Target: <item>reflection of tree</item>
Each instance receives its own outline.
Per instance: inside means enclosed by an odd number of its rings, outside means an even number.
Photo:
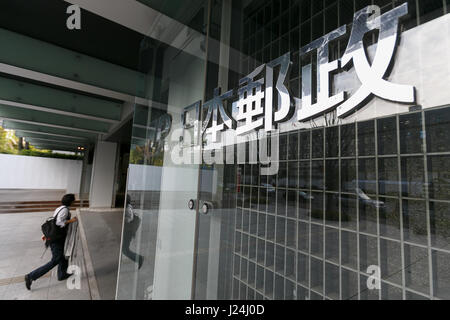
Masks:
[[[19,146],[23,141],[23,139],[16,136],[14,131],[10,130],[6,130],[0,127],[0,153],[5,154],[42,157],[67,159],[80,160],[84,157],[78,153],[76,154],[71,154],[55,153],[51,150],[39,149],[31,145],[27,142],[25,148]]]
[[[135,145],[134,146],[130,153],[130,163],[133,164],[149,165],[158,166],[163,166],[163,159],[164,153],[163,146],[158,143],[151,147],[151,143],[147,141],[143,146]]]
[[[13,133],[12,135],[8,133],[9,132],[0,127],[0,153],[16,153],[17,151],[18,139]]]
[[[135,149],[131,150],[130,155],[130,163],[133,164],[143,164],[144,160],[144,154],[141,149],[141,148],[137,146]]]

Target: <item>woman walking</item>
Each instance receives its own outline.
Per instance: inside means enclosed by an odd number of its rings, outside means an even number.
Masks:
[[[61,201],[61,206],[56,209],[53,215],[57,227],[61,228],[61,235],[57,240],[46,239],[44,235],[42,239],[48,243],[51,249],[52,255],[51,261],[31,272],[25,276],[25,284],[27,289],[30,290],[32,282],[36,280],[44,275],[56,266],[58,265],[58,280],[63,281],[71,276],[67,273],[68,263],[64,255],[64,245],[67,233],[67,225],[78,220],[75,216],[72,220],[69,208],[75,200],[74,194],[65,194]]]

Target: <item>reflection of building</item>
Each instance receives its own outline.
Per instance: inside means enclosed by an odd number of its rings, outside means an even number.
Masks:
[[[109,124],[97,128],[113,146],[98,141],[98,136],[84,132],[88,145],[96,145],[93,164],[109,163],[113,172],[117,153],[114,143],[121,142],[120,173],[116,173],[116,193],[128,192],[141,223],[129,247],[146,258],[140,270],[126,255],[121,256],[117,292],[117,299],[450,299],[450,137],[450,78],[448,54],[450,23],[449,4],[446,0],[370,1],[348,0],[321,1],[197,0],[181,6],[157,5],[154,0],[120,1],[116,9],[102,9],[86,3],[85,9],[127,29],[127,35],[140,39],[137,80],[125,95],[113,95],[97,109],[110,108],[112,114],[95,115],[119,126],[128,123],[126,142]],[[349,44],[352,30],[358,27],[371,29],[353,17],[369,4],[380,5],[381,17],[402,5],[408,3],[408,14],[395,21],[400,27],[381,33],[386,16],[370,25],[378,30],[364,30],[363,47],[354,42]],[[338,107],[356,95],[363,84],[378,79],[415,89],[415,99],[385,99],[389,94],[376,90],[342,112]],[[271,138],[277,137],[279,157],[264,162],[260,154],[262,134],[272,129]],[[373,265],[381,270],[381,291],[367,288],[368,270]],[[93,180],[91,197],[100,195],[108,203],[114,192],[101,193],[103,185]],[[372,64],[364,69],[355,56],[365,51]],[[314,41],[336,31],[326,48]],[[376,73],[369,68],[381,59],[387,64]],[[94,105],[93,95],[104,91],[95,91],[85,100],[89,107]],[[277,170],[271,175],[261,174],[270,164]],[[379,52],[390,45],[394,45],[394,53]],[[330,51],[317,61],[316,57],[319,50]],[[317,115],[313,105],[322,111]],[[130,165],[126,168],[129,150]]]

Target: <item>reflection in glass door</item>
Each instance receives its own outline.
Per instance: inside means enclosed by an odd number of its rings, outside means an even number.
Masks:
[[[141,64],[148,69],[148,75],[143,86],[147,93],[148,105],[135,105],[135,110],[126,203],[117,291],[117,299],[190,299],[192,294],[192,283],[196,221],[197,215],[197,197],[199,181],[199,163],[192,161],[200,151],[200,144],[194,142],[194,131],[199,129],[194,119],[196,102],[204,99],[206,44],[205,32],[208,19],[208,1],[197,1],[187,2],[178,14],[170,13],[175,17],[179,17],[182,12],[183,23],[163,14],[160,20],[169,23],[166,27],[167,33],[160,35],[158,40],[147,38],[142,41]],[[191,200],[194,205],[189,205]]]

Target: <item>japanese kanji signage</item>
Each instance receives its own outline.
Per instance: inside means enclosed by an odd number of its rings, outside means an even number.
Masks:
[[[378,6],[369,6],[355,13],[349,41],[343,56],[330,62],[329,43],[342,37],[348,33],[346,24],[300,49],[300,56],[305,57],[313,52],[317,52],[316,96],[313,103],[313,84],[312,63],[302,67],[302,98],[292,97],[284,84],[291,64],[291,54],[287,53],[279,58],[256,68],[252,73],[240,80],[238,91],[232,90],[220,95],[220,89],[215,89],[214,98],[203,105],[208,111],[202,125],[202,135],[211,135],[211,142],[218,142],[218,133],[227,128],[235,131],[237,136],[247,134],[262,129],[268,132],[276,130],[278,124],[291,120],[294,113],[296,117],[295,121],[304,122],[337,108],[337,116],[343,118],[355,111],[372,95],[395,102],[415,103],[415,87],[391,83],[384,79],[392,62],[398,39],[399,19],[408,13],[408,4],[406,3],[382,15]],[[358,78],[362,86],[349,98],[345,91],[331,95],[330,74],[350,65],[352,62]],[[362,41],[366,34],[374,30],[379,30],[379,38],[375,55],[371,64]],[[232,116],[228,115],[223,104],[225,100],[232,100],[235,96],[239,98],[232,103]],[[274,84],[274,68],[279,68],[279,76]]]
[[[201,101],[195,104],[196,108],[205,111],[202,123],[197,126],[200,130],[196,144],[200,144],[200,140],[206,141],[206,145],[226,146],[225,137],[231,132],[234,137],[253,136],[259,137],[276,134],[284,123],[300,123],[324,116],[334,110],[337,117],[342,119],[357,111],[372,96],[395,102],[414,104],[415,100],[415,87],[389,82],[387,78],[398,42],[399,20],[408,13],[408,4],[405,3],[381,15],[379,6],[369,6],[355,13],[348,43],[342,57],[331,60],[329,47],[331,42],[342,39],[347,33],[347,25],[342,26],[305,46],[300,49],[300,60],[307,58],[311,60],[312,54],[316,53],[317,60],[306,65],[301,67],[302,97],[292,96],[285,84],[287,79],[289,70],[292,66],[291,53],[287,53],[276,59],[260,66],[239,81],[239,87],[222,94],[220,88],[215,89],[214,98],[201,105]],[[353,94],[343,91],[332,93],[332,75],[340,72],[352,65],[361,85]],[[365,35],[378,30],[378,41],[374,55],[371,60],[367,55],[364,41]],[[228,100],[232,105],[230,116],[224,105]],[[202,112],[197,110],[196,114],[200,116]]]

